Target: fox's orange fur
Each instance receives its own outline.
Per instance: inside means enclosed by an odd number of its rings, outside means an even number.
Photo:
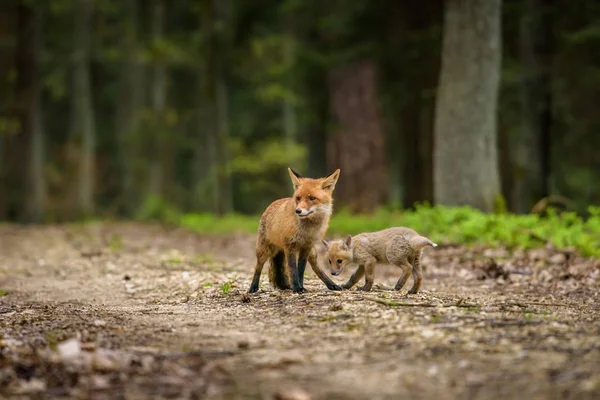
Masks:
[[[288,168],[295,192],[292,197],[276,200],[268,206],[261,217],[257,234],[256,255],[257,260],[253,279],[249,292],[252,293],[258,291],[260,278],[263,266],[266,261],[270,260],[269,278],[274,287],[281,289],[292,289],[296,293],[304,292],[303,277],[307,261],[317,276],[332,290],[342,290],[319,267],[317,260],[317,253],[313,246],[323,238],[327,230],[333,206],[333,192],[340,173],[339,169],[326,178],[315,179],[302,177],[293,170]]]

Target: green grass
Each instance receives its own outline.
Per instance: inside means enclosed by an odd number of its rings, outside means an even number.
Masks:
[[[506,246],[513,249],[520,248],[527,249],[544,246],[547,240],[558,248],[573,247],[583,255],[600,257],[600,207],[589,207],[590,216],[585,220],[573,212],[559,214],[550,211],[546,217],[535,215],[518,215],[507,213],[491,213],[487,214],[469,207],[450,207],[420,205],[414,210],[380,210],[371,215],[352,215],[343,211],[334,211],[326,237],[375,231],[394,226],[409,226],[437,243],[454,243],[467,245],[484,244],[491,247]],[[234,214],[222,217],[206,214],[184,214],[178,217],[178,225],[200,233],[217,234],[236,232],[256,233],[260,216],[250,216]]]
[[[234,282],[232,281],[226,281],[228,282],[223,282],[220,286],[220,288],[223,294],[226,295],[230,290],[233,286]]]
[[[437,243],[452,243],[468,245],[483,244],[491,247],[504,246],[513,249],[520,248],[527,249],[544,246],[548,241],[558,248],[573,247],[583,255],[600,257],[600,207],[589,207],[589,217],[585,219],[572,212],[560,214],[551,211],[544,218],[537,215],[517,215],[504,212],[494,213],[485,213],[469,207],[450,207],[421,205],[412,210],[393,210],[381,209],[370,215],[353,215],[342,210],[336,210],[330,222],[327,237],[376,231],[394,226],[405,226],[413,228]],[[233,214],[220,217],[210,214],[199,214],[195,213],[181,214],[159,202],[149,205],[147,212],[141,214],[140,219],[158,219],[204,234],[224,234],[236,232],[255,233],[258,227],[260,216]],[[110,248],[117,250],[122,247],[121,241],[112,237]]]

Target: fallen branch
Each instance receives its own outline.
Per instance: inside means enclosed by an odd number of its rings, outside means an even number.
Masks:
[[[389,301],[382,299],[374,297],[367,296],[363,296],[361,299],[375,302],[379,304],[386,305],[392,307],[398,306],[409,307],[437,307],[438,305],[430,303],[400,303],[393,300]]]
[[[223,350],[225,351],[214,351],[194,350],[192,351],[183,352],[175,353],[158,353],[147,351],[134,351],[137,353],[143,355],[150,355],[158,359],[173,360],[190,357],[201,357],[209,359],[213,358],[224,357],[230,357],[238,353],[234,351]]]
[[[510,305],[514,305],[519,307],[526,308],[528,304],[529,305],[547,306],[552,307],[574,307],[576,306],[572,304],[556,303],[532,302],[514,302],[512,303],[505,303],[503,304]]]
[[[510,321],[497,321],[491,320],[489,325],[492,327],[499,327],[516,326],[521,327],[519,326],[534,325],[538,325],[542,323],[542,321],[518,321],[514,320]]]
[[[466,308],[479,307],[478,305],[472,304],[464,303],[464,299],[460,299],[457,303],[453,304],[445,304],[423,303],[408,303],[398,302],[394,300],[389,301],[375,297],[363,296],[361,299],[370,301],[391,307],[426,307],[430,308],[441,307],[453,307]]]

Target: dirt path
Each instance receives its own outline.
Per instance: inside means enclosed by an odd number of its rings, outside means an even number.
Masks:
[[[588,399],[600,398],[600,262],[546,249],[512,254],[502,250],[467,249],[447,246],[426,250],[422,293],[410,296],[390,290],[400,273],[392,267],[379,268],[374,292],[367,294],[354,291],[331,293],[310,271],[306,278],[307,295],[272,291],[264,273],[259,294],[247,295],[253,264],[254,236],[205,237],[150,225],[104,224],[61,227],[0,227],[0,291],[0,343],[0,398],[104,398],[325,399],[469,398]],[[352,270],[335,280],[344,282]]]

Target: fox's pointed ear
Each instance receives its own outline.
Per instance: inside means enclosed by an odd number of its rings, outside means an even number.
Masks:
[[[290,168],[288,166],[288,171],[294,187],[294,191],[299,185],[300,187],[300,182],[299,178],[301,178],[301,176]]]
[[[338,168],[337,170],[323,180],[322,185],[321,185],[323,189],[325,189],[333,191],[333,189],[334,189],[340,174],[340,169]]]
[[[292,169],[290,168],[287,169],[291,172],[290,173],[294,175],[298,178],[304,178],[301,175]]]
[[[353,236],[349,235],[344,239],[344,245],[349,248],[351,245],[352,237]]]
[[[327,249],[331,248],[330,247],[330,242],[324,239],[323,238],[322,243],[326,248]]]

